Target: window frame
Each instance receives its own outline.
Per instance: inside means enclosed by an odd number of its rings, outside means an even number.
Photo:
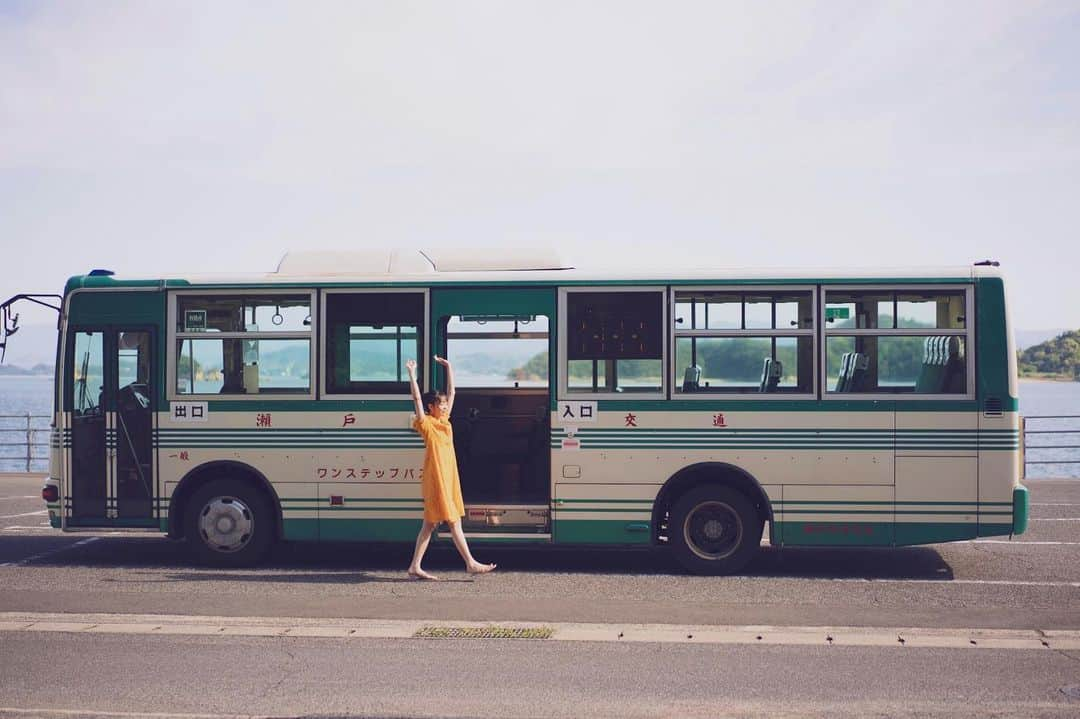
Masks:
[[[422,325],[418,333],[424,356],[416,358],[420,375],[420,392],[426,392],[430,386],[431,346],[430,340],[432,330],[431,326],[430,289],[426,287],[366,287],[321,289],[319,293],[321,310],[328,305],[328,298],[333,295],[386,294],[423,294],[423,308]],[[411,392],[407,389],[402,393],[328,393],[327,388],[327,379],[330,369],[327,364],[330,356],[330,349],[327,344],[328,340],[328,326],[322,321],[319,326],[320,375],[318,388],[320,398],[331,400],[398,400],[411,397]]]
[[[205,401],[233,401],[256,402],[279,401],[308,401],[316,399],[318,354],[317,339],[317,329],[320,325],[318,315],[317,290],[313,288],[235,288],[224,287],[217,289],[170,290],[167,295],[167,347],[166,370],[167,398],[168,402]],[[180,394],[176,388],[178,358],[176,341],[188,339],[249,339],[253,338],[286,340],[291,339],[309,339],[309,387],[306,393],[295,392],[277,393],[200,393]],[[205,297],[272,296],[298,296],[307,294],[309,298],[309,309],[311,324],[309,331],[265,332],[177,332],[179,298],[197,296]]]
[[[556,314],[558,323],[557,366],[557,399],[562,400],[658,400],[667,399],[670,385],[668,381],[669,345],[664,336],[661,337],[661,386],[657,392],[571,392],[568,388],[568,342],[569,338],[568,315],[568,298],[570,294],[583,293],[656,293],[661,306],[661,332],[665,335],[669,334],[669,326],[668,285],[600,285],[562,286],[558,287]]]
[[[781,285],[722,285],[703,285],[671,286],[667,303],[672,309],[668,327],[670,331],[668,352],[672,360],[669,376],[672,399],[699,401],[711,400],[742,401],[812,400],[817,398],[821,372],[818,352],[813,349],[818,340],[821,313],[819,309],[818,286],[813,284]],[[681,380],[674,362],[678,338],[689,337],[781,338],[811,336],[811,351],[814,358],[810,392],[733,392],[711,391],[686,392],[676,391],[676,386],[681,387]],[[679,330],[675,324],[676,292],[710,292],[752,294],[757,293],[809,292],[813,326],[809,328],[799,328],[788,330],[772,329],[721,329]]]
[[[819,360],[821,383],[821,398],[827,401],[873,400],[878,401],[906,401],[913,400],[951,401],[975,399],[976,362],[974,284],[875,284],[848,284],[822,285],[819,300],[819,316],[824,319],[829,292],[879,292],[902,293],[906,291],[921,292],[954,292],[961,288],[964,292],[965,312],[965,325],[963,329],[929,328],[847,328],[831,331],[822,321]],[[853,337],[857,336],[887,336],[910,337],[951,336],[965,337],[965,393],[937,394],[906,392],[877,392],[855,393],[828,391],[827,345],[829,337]]]

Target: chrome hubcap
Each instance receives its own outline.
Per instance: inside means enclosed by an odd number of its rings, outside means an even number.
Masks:
[[[703,559],[710,560],[719,560],[728,557],[740,546],[743,533],[743,525],[737,512],[728,504],[717,501],[706,501],[695,506],[688,514],[683,527],[684,540],[692,552]]]
[[[249,508],[240,500],[234,497],[215,497],[205,504],[200,514],[200,533],[207,546],[218,552],[229,553],[241,550],[248,544],[252,536],[254,527],[254,518]]]

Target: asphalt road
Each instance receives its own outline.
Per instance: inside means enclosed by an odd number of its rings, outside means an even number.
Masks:
[[[615,628],[645,623],[707,627],[754,625],[797,629],[863,627],[882,636],[896,628],[946,628],[952,630],[1080,630],[1080,480],[1032,480],[1033,514],[1028,533],[1017,538],[887,550],[764,550],[742,577],[694,578],[677,572],[661,553],[475,547],[478,557],[500,564],[497,573],[473,579],[464,574],[451,547],[435,548],[427,565],[447,580],[436,584],[410,581],[403,575],[410,548],[366,545],[284,545],[258,570],[214,570],[191,565],[182,546],[155,535],[61,534],[44,526],[37,479],[0,477],[0,616],[20,612],[59,618],[76,613],[167,617],[280,617],[331,621],[430,620],[468,622],[598,623]],[[667,716],[732,714],[958,714],[1080,715],[1080,700],[1070,699],[1061,688],[1080,684],[1080,651],[897,646],[770,645],[483,639],[467,640],[99,634],[24,630],[0,632],[0,715],[76,711],[200,714],[356,714],[403,716]]]

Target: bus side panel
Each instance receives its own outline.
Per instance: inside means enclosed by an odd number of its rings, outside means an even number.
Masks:
[[[409,453],[384,453],[388,458],[375,464],[381,469],[363,466],[331,469],[326,478],[331,479],[336,471],[338,480],[352,474],[353,480],[330,482],[321,481],[318,485],[318,538],[322,541],[397,541],[410,542],[415,540],[423,522],[423,502],[420,490],[413,481],[401,481],[404,476],[416,477],[424,459],[414,451]],[[286,533],[290,523],[290,514],[286,513]],[[362,474],[366,478],[359,482],[354,480]],[[283,504],[288,511],[288,505],[283,499]],[[317,473],[325,467],[316,467]]]
[[[806,546],[844,545],[849,546],[890,546],[893,542],[894,522],[893,518],[894,490],[892,485],[788,485],[783,486],[783,502],[774,502],[779,532],[778,541],[785,545]]]
[[[63,382],[63,324],[58,321],[57,345],[55,354],[52,415],[50,428],[49,461],[47,485],[55,486],[59,497],[64,496],[62,491],[64,472],[64,435],[66,424],[64,417],[62,392]],[[62,501],[58,498],[56,502],[46,503],[51,528],[62,528]]]
[[[660,488],[659,484],[601,484],[577,483],[567,479],[559,479],[555,486],[554,498],[553,541],[565,544],[650,544],[652,535],[651,519],[653,504]]]
[[[978,509],[977,412],[970,410],[953,412],[897,411],[896,523],[895,544],[910,545],[970,539],[976,537],[978,526]],[[902,410],[902,403],[898,403],[898,410]]]
[[[204,423],[179,423],[161,414],[160,454],[167,495],[171,498],[180,481],[193,470],[207,463],[225,459],[250,467],[271,482],[280,502],[282,514],[282,538],[291,541],[413,541],[422,523],[422,505],[420,483],[424,454],[422,439],[409,427],[410,411],[365,411],[362,404],[349,405],[350,413],[324,409],[317,403],[307,401],[242,403],[226,401],[208,403]],[[346,414],[352,419],[347,425],[343,420]]]
[[[835,401],[827,404],[830,411],[782,412],[755,419],[754,425],[779,430],[801,427],[803,433],[811,429],[813,434],[779,442],[782,456],[770,457],[746,453],[746,469],[764,482],[784,483],[782,501],[774,506],[778,532],[774,539],[780,544],[796,546],[890,546],[894,541],[895,457],[895,402],[854,403]]]
[[[978,473],[980,510],[978,535],[983,536],[1009,535],[1013,530],[1013,494],[1019,485],[1020,469],[1020,423],[1018,407],[1015,354],[1009,326],[1004,284],[1000,277],[979,278],[976,289],[977,370],[976,385],[980,410],[979,423],[979,464]]]

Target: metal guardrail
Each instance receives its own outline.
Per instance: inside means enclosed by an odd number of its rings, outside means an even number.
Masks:
[[[27,472],[48,470],[51,415],[37,415],[29,413],[10,415],[0,415],[0,470],[16,466]]]
[[[1028,466],[1061,465],[1080,466],[1080,415],[1034,415],[1022,417],[1021,433],[1023,446],[1024,473],[1026,477]],[[1034,420],[1035,428],[1028,426]],[[1069,472],[1072,476],[1077,476],[1077,472]]]

